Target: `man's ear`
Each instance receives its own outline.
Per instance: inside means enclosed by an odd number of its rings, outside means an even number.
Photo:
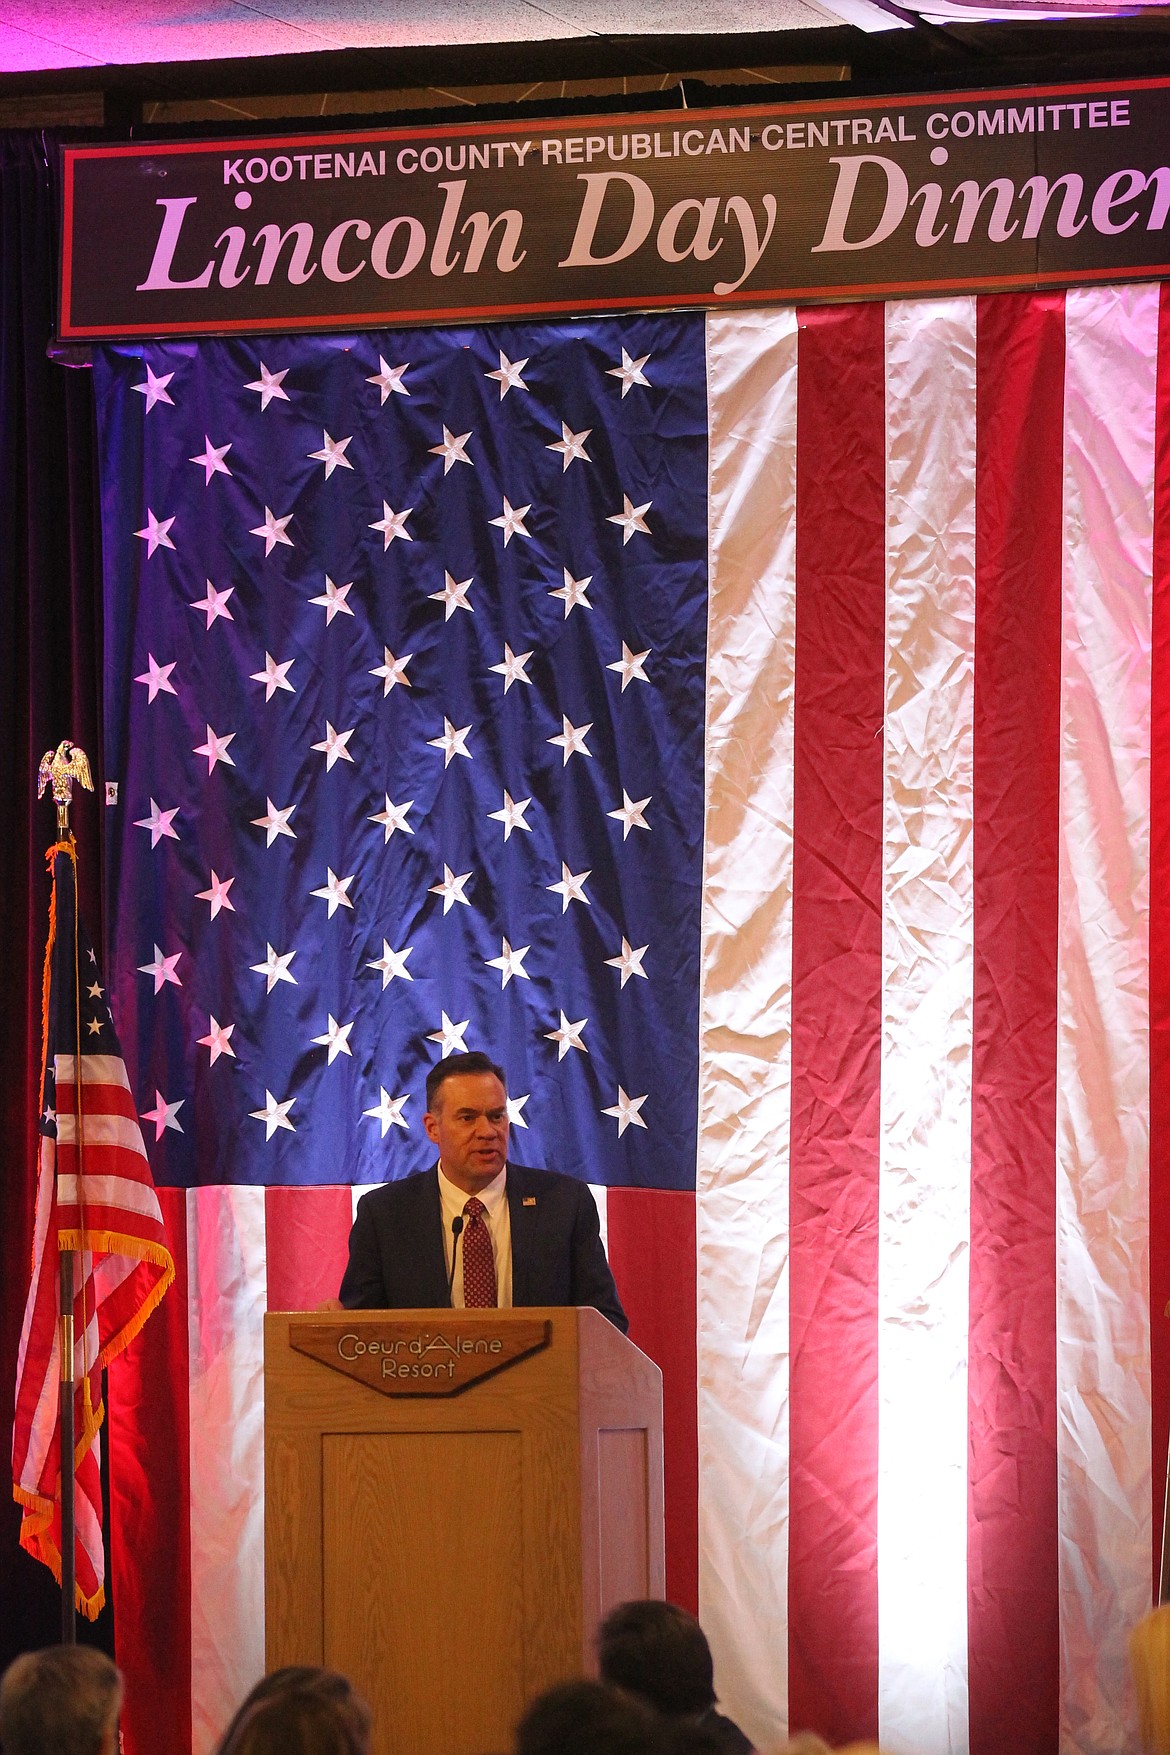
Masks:
[[[434,1143],[438,1143],[438,1125],[436,1119],[432,1113],[428,1111],[424,1115],[423,1120],[424,1128],[429,1139]]]
[[[118,1736],[117,1721],[113,1720],[107,1727],[103,1733],[97,1748],[96,1755],[118,1755]]]

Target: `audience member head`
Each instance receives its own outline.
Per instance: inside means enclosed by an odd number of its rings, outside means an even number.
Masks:
[[[6,1755],[114,1755],[117,1723],[122,1697],[122,1678],[110,1658],[92,1646],[55,1646],[15,1658],[0,1680],[0,1746]]]
[[[1154,1755],[1170,1755],[1170,1604],[1162,1604],[1142,1619],[1130,1634],[1130,1658],[1138,1698],[1141,1740],[1144,1747]]]
[[[662,1714],[673,1717],[701,1715],[714,1705],[713,1666],[709,1645],[698,1620],[677,1605],[657,1600],[635,1600],[618,1605],[601,1622],[596,1639],[601,1679],[647,1701]]]
[[[308,1666],[288,1666],[264,1676],[244,1699],[219,1742],[217,1755],[368,1755],[371,1715],[368,1706],[344,1676],[329,1670]]]
[[[603,1683],[583,1680],[563,1684],[546,1691],[529,1706],[515,1730],[514,1755],[662,1755],[657,1717],[640,1702]]]
[[[660,1755],[727,1755],[727,1749],[717,1727],[710,1722],[714,1715],[688,1716],[669,1716],[658,1714],[659,1727],[658,1744]]]

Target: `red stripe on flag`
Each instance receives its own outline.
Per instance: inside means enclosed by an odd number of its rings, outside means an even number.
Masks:
[[[122,1202],[109,1203],[85,1198],[84,1203],[58,1201],[58,1223],[63,1230],[78,1228],[101,1235],[109,1234],[134,1241],[149,1226],[151,1232],[157,1234],[157,1218],[150,1217],[146,1219]],[[86,1159],[90,1175],[107,1174],[100,1167],[100,1155],[87,1153]],[[71,1166],[63,1161],[63,1152],[58,1159],[59,1172],[66,1175],[74,1173]],[[103,1327],[109,1322],[108,1316],[103,1311]]]
[[[1150,872],[1150,1283],[1152,1396],[1153,1573],[1155,1601],[1157,1596],[1170,1437],[1170,1321],[1166,1315],[1170,1293],[1170,285],[1160,289],[1157,387],[1153,588]]]
[[[1062,295],[983,298],[977,316],[978,382],[974,797],[974,967],[969,1390],[969,1671],[971,1755],[1051,1751],[1059,1719],[1057,1568],[1055,1165],[1064,348]]]
[[[791,1385],[789,1603],[789,1721],[794,1730],[815,1730],[834,1744],[877,1736],[877,1283],[882,943],[881,910],[885,624],[884,310],[877,304],[800,311],[797,476],[791,1131]]]
[[[83,1089],[86,1115],[116,1115],[132,1121],[137,1128],[139,1120],[132,1093],[123,1084],[91,1078],[84,1063],[93,1057],[83,1056]],[[76,1115],[77,1091],[72,1075],[59,1078],[56,1084],[56,1108],[58,1116],[68,1120]]]
[[[265,1193],[267,1304],[269,1310],[306,1310],[337,1296],[348,1255],[347,1243],[352,1221],[352,1194],[349,1185],[316,1187],[269,1187]]]
[[[192,1735],[190,1594],[188,1292],[185,1190],[163,1187],[157,1191],[175,1271],[174,1284],[142,1331],[110,1368],[108,1375],[111,1551],[118,1658],[130,1679],[120,1719],[126,1755],[189,1755]]]
[[[623,1188],[610,1190],[607,1199],[608,1255],[630,1324],[630,1338],[663,1372],[666,1531],[666,1586],[668,1599],[697,1614],[698,1606],[698,1499],[696,1217],[694,1193]]]
[[[41,1141],[42,1165],[38,1189],[37,1221],[48,1230],[40,1244],[34,1236],[34,1278],[30,1288],[32,1311],[26,1318],[27,1344],[16,1385],[14,1409],[13,1454],[14,1481],[20,1482],[26,1475],[37,1428],[36,1415],[44,1397],[53,1425],[52,1446],[56,1445],[57,1392],[52,1380],[59,1372],[59,1363],[55,1371],[51,1353],[59,1306],[57,1274],[38,1270],[46,1252],[53,1249],[47,1238],[55,1236],[56,1224],[54,1192],[55,1182],[45,1183],[45,1172],[46,1142]],[[48,1190],[47,1211],[43,1216],[39,1207]],[[48,1162],[52,1163],[52,1145],[48,1141]],[[42,1467],[33,1451],[33,1468]]]

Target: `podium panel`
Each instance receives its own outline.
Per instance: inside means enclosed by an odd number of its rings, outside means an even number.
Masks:
[[[325,1316],[268,1315],[265,1326],[266,1642],[269,1669],[288,1663],[323,1663],[348,1675],[374,1708],[374,1755],[480,1755],[505,1748],[524,1705],[547,1685],[592,1670],[592,1639],[598,1619],[618,1600],[664,1593],[661,1378],[658,1368],[593,1310],[350,1312]]]
[[[368,1700],[389,1700],[405,1746],[426,1755],[459,1747],[462,1694],[474,1694],[487,1749],[505,1749],[523,1702],[523,1445],[519,1432],[425,1433],[326,1436],[324,1440],[324,1663],[347,1674]],[[355,1525],[363,1539],[352,1541]]]
[[[648,1502],[649,1460],[645,1429],[598,1430],[598,1501],[599,1605],[601,1617],[620,1602],[661,1594],[651,1589],[651,1563],[647,1525],[635,1518],[617,1519],[607,1514],[607,1508]]]

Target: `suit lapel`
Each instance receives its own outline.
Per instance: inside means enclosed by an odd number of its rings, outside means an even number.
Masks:
[[[420,1287],[426,1295],[419,1297],[419,1306],[425,1308],[445,1307],[449,1305],[449,1297],[441,1198],[437,1166],[418,1179],[419,1219],[417,1234],[421,1241],[418,1275]]]
[[[531,1289],[533,1265],[536,1255],[534,1247],[538,1213],[538,1208],[535,1203],[524,1205],[526,1195],[531,1200],[529,1185],[521,1167],[508,1164],[506,1179],[506,1196],[508,1201],[512,1252],[512,1301],[514,1308],[533,1302]]]

